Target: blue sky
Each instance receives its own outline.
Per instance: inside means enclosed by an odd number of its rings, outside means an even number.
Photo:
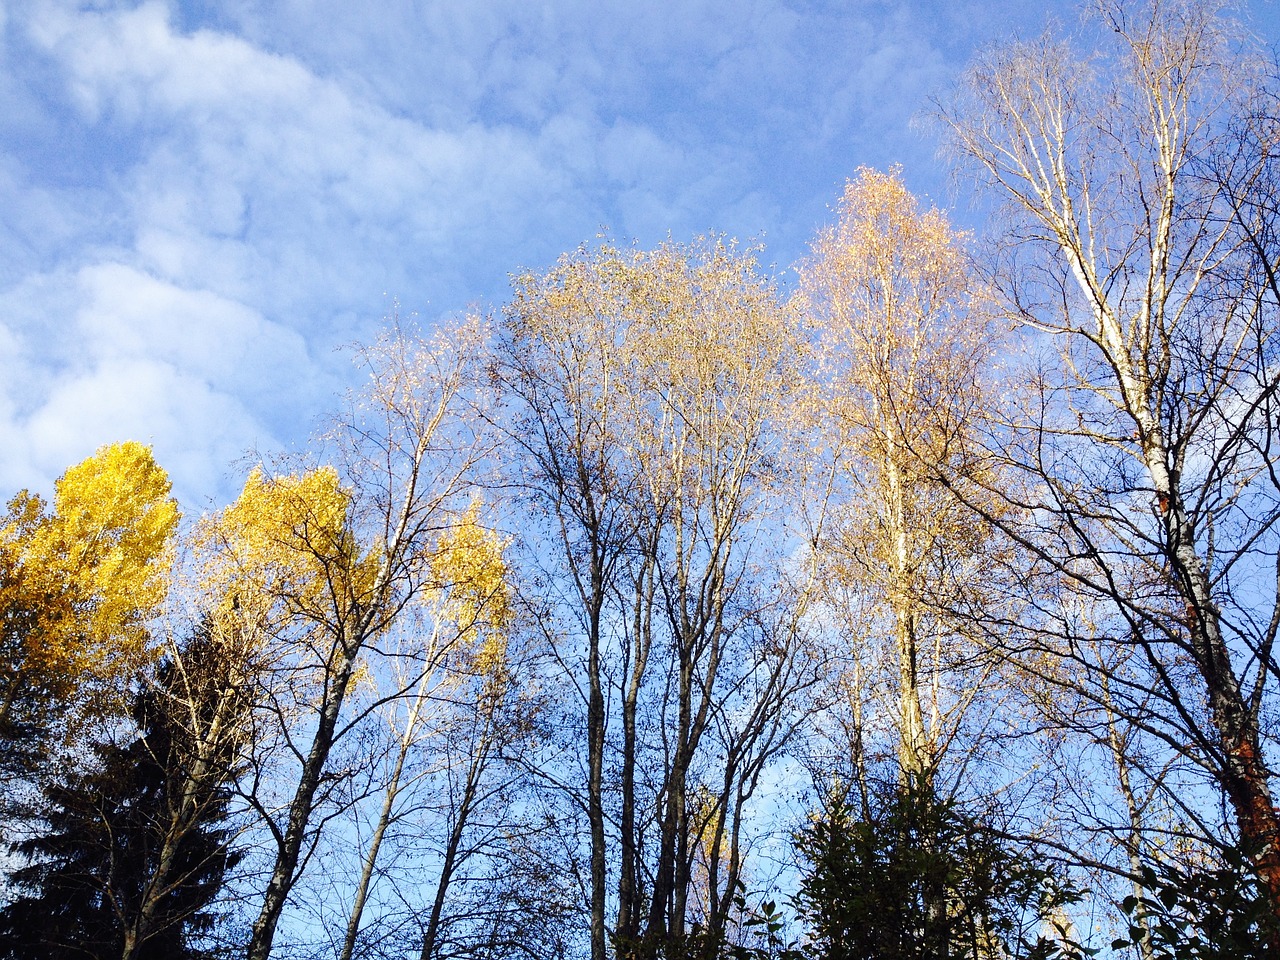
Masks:
[[[330,1],[123,3],[0,0],[0,450],[0,491],[48,489],[54,476],[107,441],[130,438],[152,443],[189,512],[235,495],[247,451],[298,448],[352,377],[340,344],[371,337],[394,306],[423,320],[504,299],[510,272],[545,266],[603,228],[646,245],[712,230],[765,242],[765,258],[784,272],[799,257],[855,168],[902,163],[910,187],[949,205],[946,168],[916,121],[985,43],[1041,32],[1051,15],[1071,29],[1073,7],[1014,2],[822,2],[818,0],[703,0],[615,3],[608,0],[395,0],[367,5]],[[1253,0],[1254,29],[1280,37],[1277,0]]]

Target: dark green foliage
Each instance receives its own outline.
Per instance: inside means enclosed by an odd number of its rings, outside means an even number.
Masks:
[[[223,823],[228,805],[230,766],[213,764],[214,775],[193,780],[188,766],[190,734],[181,721],[191,713],[173,706],[190,707],[190,673],[166,662],[158,669],[157,682],[138,697],[134,714],[141,735],[127,743],[97,746],[97,762],[90,771],[52,779],[44,788],[41,816],[46,829],[12,847],[28,861],[9,875],[11,890],[20,893],[0,913],[0,956],[7,960],[134,957],[138,960],[184,960],[205,955],[190,944],[193,937],[212,929],[216,918],[208,909],[227,872],[242,856],[229,848]],[[192,663],[213,658],[207,634],[201,633],[188,646]]]
[[[1058,944],[1040,937],[1043,919],[1070,897],[1057,890],[1051,874],[1005,846],[983,823],[961,811],[956,804],[936,799],[927,789],[915,786],[892,791],[867,818],[860,818],[841,800],[798,838],[798,847],[810,866],[796,903],[811,932],[812,956],[826,960],[977,960],[984,957],[1048,958],[1062,954]]]
[[[0,703],[0,801],[7,801],[11,784],[31,779],[46,759],[54,698],[40,687],[39,678],[31,678],[19,683],[15,664],[20,662],[27,636],[38,628],[39,614],[31,605],[12,602],[13,595],[22,593],[21,572],[9,551],[0,550],[0,690],[6,702]]]
[[[1262,960],[1279,956],[1280,928],[1267,895],[1247,856],[1235,849],[1226,851],[1218,863],[1191,870],[1168,864],[1144,867],[1141,882],[1144,894],[1127,897],[1121,905],[1128,919],[1127,937],[1116,940],[1111,946],[1117,950],[1138,945],[1149,929],[1151,954],[1159,960]]]
[[[785,923],[781,913],[774,901],[766,900],[753,910],[747,911],[744,897],[736,900],[741,911],[747,915],[743,925],[749,936],[748,942],[727,947],[723,954],[726,960],[804,960],[805,955],[784,937]]]
[[[745,894],[740,893],[733,898],[740,921],[739,942],[729,943],[723,934],[717,934],[696,923],[691,931],[679,937],[668,936],[662,943],[615,942],[615,956],[620,960],[805,960],[806,955],[785,938],[786,923],[775,901],[765,900],[756,908],[749,907]]]

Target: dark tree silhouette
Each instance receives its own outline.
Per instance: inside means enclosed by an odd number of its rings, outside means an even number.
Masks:
[[[210,908],[227,872],[242,856],[229,845],[226,819],[236,749],[226,738],[214,745],[200,735],[202,718],[243,700],[223,644],[203,625],[174,657],[161,662],[135,702],[134,715],[140,734],[129,742],[97,745],[96,762],[88,771],[50,780],[43,790],[43,831],[12,846],[27,861],[8,878],[18,894],[0,913],[0,958],[172,960],[207,956],[193,942],[216,926],[217,916]]]
[[[810,931],[813,957],[823,960],[980,960],[987,957],[1038,958],[1077,956],[1071,943],[1042,937],[1046,922],[1052,924],[1060,907],[1074,899],[1074,893],[1057,887],[1052,874],[1023,854],[1006,846],[987,825],[916,781],[891,789],[862,817],[839,799],[798,838],[798,848],[808,864],[797,903]],[[939,901],[947,906],[940,914],[931,907]]]

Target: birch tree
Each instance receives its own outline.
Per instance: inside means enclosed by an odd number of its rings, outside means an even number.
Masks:
[[[462,839],[489,788],[487,773],[501,738],[502,707],[511,683],[506,640],[512,614],[501,541],[479,523],[479,501],[475,501],[437,543],[431,561],[435,586],[424,598],[422,618],[403,632],[414,651],[401,659],[387,682],[393,692],[405,691],[383,706],[395,742],[372,833],[362,857],[361,869],[339,957],[348,960],[354,953],[383,845],[400,820],[410,816],[414,789],[431,790],[449,798],[448,812],[436,824],[444,823],[443,852],[423,934],[421,954],[424,960],[434,957],[443,922],[446,897],[466,853],[461,848]],[[433,752],[426,741],[452,723],[464,723],[474,735],[464,737],[466,758],[457,762],[464,787],[458,799],[438,785],[442,777],[454,778],[457,771],[414,762],[414,753]],[[417,676],[415,683],[406,683],[405,671]]]
[[[221,615],[254,620],[273,655],[277,691],[301,706],[301,712],[276,700],[280,729],[293,765],[293,784],[280,815],[260,800],[256,803],[275,844],[274,862],[248,947],[248,957],[263,960],[269,956],[283,909],[315,845],[312,816],[332,785],[328,763],[336,745],[357,730],[374,706],[366,705],[349,715],[344,708],[367,658],[379,655],[374,643],[427,588],[437,585],[431,557],[469,498],[468,480],[484,451],[468,412],[482,331],[476,323],[443,330],[429,341],[392,333],[360,355],[370,379],[330,437],[337,464],[270,473],[255,469],[238,501],[206,524],[204,536],[210,550],[209,584],[222,599]]]
[[[565,256],[545,278],[528,273],[517,278],[494,368],[504,396],[513,409],[508,441],[519,454],[512,467],[515,483],[533,509],[549,515],[551,561],[546,575],[552,609],[538,618],[582,707],[585,785],[572,793],[588,822],[588,885],[589,935],[592,960],[604,960],[607,940],[607,849],[605,800],[606,658],[619,636],[620,597],[625,595],[624,569],[638,532],[634,472],[624,453],[628,426],[617,406],[615,389],[624,369],[622,347],[628,332],[626,261],[608,247],[598,255]],[[629,689],[645,668],[645,640],[635,634],[624,640],[623,685]],[[573,650],[561,630],[581,639],[581,648]]]
[[[807,576],[790,586],[778,575],[788,540],[777,507],[805,483],[800,470],[788,475],[793,407],[799,408],[799,332],[749,255],[713,238],[687,247],[669,243],[653,251],[621,250],[607,243],[563,258],[547,275],[518,277],[495,370],[512,407],[511,441],[520,451],[510,470],[531,508],[548,518],[546,549],[537,553],[544,590],[553,599],[544,622],[568,686],[577,692],[584,771],[569,794],[588,819],[590,875],[587,894],[592,956],[602,960],[611,935],[622,952],[671,950],[686,940],[700,834],[715,835],[705,920],[720,935],[742,870],[744,811],[761,773],[789,737],[794,717],[782,704],[807,682],[793,670]],[[609,864],[616,863],[616,896],[610,889]]]
[[[631,334],[633,378],[627,382],[638,414],[635,457],[642,473],[642,523],[656,589],[638,609],[640,629],[658,642],[650,651],[662,682],[663,774],[657,798],[658,834],[646,920],[639,939],[649,950],[670,949],[686,937],[698,835],[710,838],[705,951],[724,933],[742,869],[743,811],[766,765],[790,735],[786,709],[807,682],[796,651],[803,641],[801,624],[813,586],[812,557],[797,565],[790,580],[780,572],[787,566],[782,551],[797,544],[786,533],[787,498],[806,488],[807,479],[795,440],[807,406],[798,324],[747,256],[716,243],[699,250],[659,249],[649,267],[662,283],[656,309],[640,312]]]
[[[906,189],[899,169],[884,173],[864,168],[845,188],[835,225],[820,234],[802,270],[801,300],[822,346],[834,448],[845,486],[843,511],[824,544],[835,578],[861,598],[871,631],[883,623],[895,662],[900,769],[905,778],[927,792],[965,708],[982,684],[980,677],[958,691],[946,670],[971,659],[975,647],[954,615],[964,595],[982,589],[974,575],[991,538],[985,524],[950,492],[942,479],[983,472],[977,441],[992,395],[985,378],[996,348],[990,307],[970,268],[964,238],[937,209],[924,211]]]
[[[990,695],[992,669],[956,611],[988,585],[979,569],[992,540],[986,524],[950,492],[947,484],[984,470],[976,439],[992,395],[984,379],[995,349],[991,310],[969,265],[964,238],[937,209],[922,212],[895,169],[886,174],[864,168],[845,188],[835,225],[820,234],[802,271],[801,298],[822,343],[834,448],[845,487],[844,509],[823,546],[838,580],[860,600],[871,633],[847,641],[858,646],[885,640],[893,662],[900,793],[925,807],[935,802],[935,778],[976,697]],[[941,956],[948,951],[951,925],[944,886],[937,875],[922,879],[926,942]],[[864,771],[858,771],[863,802],[868,805]],[[923,838],[927,850],[933,851],[940,838]],[[971,756],[981,745],[968,743]]]
[[[1232,816],[1227,829],[1242,840],[1280,913],[1280,823],[1269,781],[1268,752],[1275,749],[1261,719],[1274,705],[1279,578],[1280,482],[1275,471],[1280,376],[1274,204],[1267,192],[1275,167],[1274,115],[1275,88],[1218,4],[1158,2],[1137,7],[1101,2],[1094,19],[1106,51],[1086,59],[1054,38],[999,48],[973,66],[964,89],[945,111],[955,149],[1007,204],[1019,270],[1002,283],[1009,306],[1043,351],[1033,401],[1004,434],[1010,465],[1028,476],[1030,492],[1004,527],[1060,583],[1032,597],[1042,630],[1029,645],[1041,657],[1066,657],[1088,677],[1082,688],[1093,702],[1121,710],[1177,759],[1208,775]],[[1143,670],[1131,675],[1100,675],[1078,651],[1086,639],[1075,629],[1073,596],[1111,609],[1101,640],[1137,651]]]

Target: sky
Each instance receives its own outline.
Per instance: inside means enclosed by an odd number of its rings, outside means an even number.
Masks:
[[[54,477],[107,442],[132,439],[151,444],[189,514],[234,498],[255,455],[300,449],[356,377],[346,345],[371,339],[395,311],[424,325],[467,309],[500,310],[513,272],[542,269],[602,231],[645,246],[711,232],[761,241],[783,284],[857,167],[902,164],[908,187],[944,207],[958,202],[926,117],[979,49],[1018,36],[1037,36],[1053,17],[1069,32],[1078,19],[1072,4],[987,0],[872,2],[860,0],[390,0],[364,5],[335,0],[116,3],[0,0],[0,492],[50,491]],[[1280,39],[1279,0],[1255,0],[1246,10],[1260,34]]]

